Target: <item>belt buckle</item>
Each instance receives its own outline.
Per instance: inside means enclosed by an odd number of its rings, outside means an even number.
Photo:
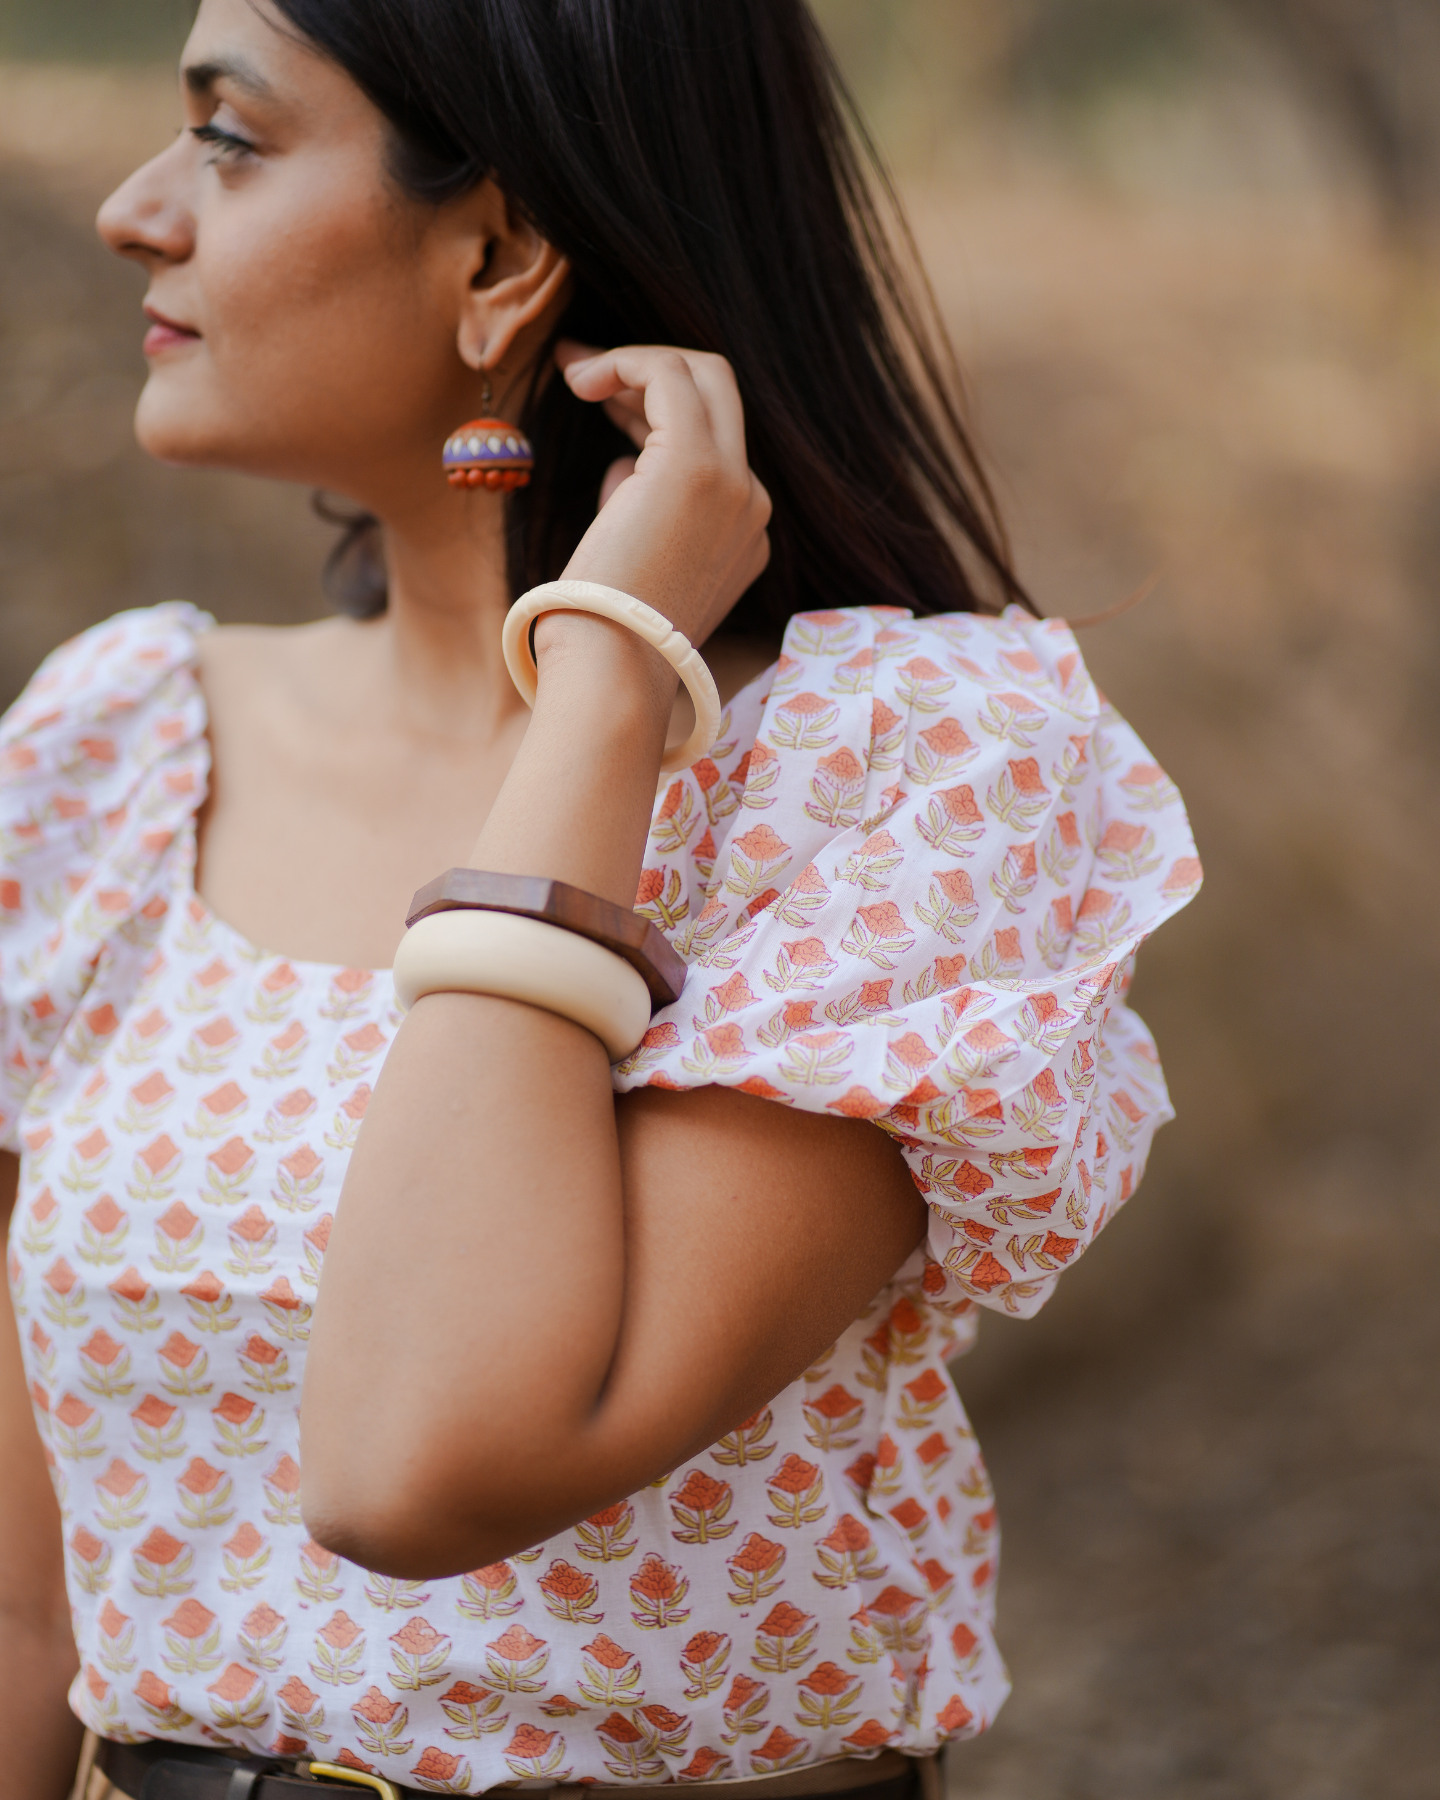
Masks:
[[[310,1762],[309,1775],[352,1784],[373,1790],[385,1800],[403,1800],[400,1792],[392,1783],[374,1774],[341,1765],[316,1762]]]

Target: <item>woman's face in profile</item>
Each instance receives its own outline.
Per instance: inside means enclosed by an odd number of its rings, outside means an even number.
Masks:
[[[185,126],[173,143],[128,179],[101,208],[97,227],[109,247],[146,268],[149,377],[137,408],[136,433],[148,452],[170,462],[221,465],[331,488],[363,500],[399,468],[436,478],[438,445],[465,407],[464,367],[456,353],[458,299],[466,285],[456,260],[470,249],[453,208],[426,209],[404,197],[386,173],[387,128],[381,115],[344,71],[311,48],[265,0],[203,0],[181,62]]]

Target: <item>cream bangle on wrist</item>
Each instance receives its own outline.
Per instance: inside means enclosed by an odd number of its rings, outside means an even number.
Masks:
[[[502,645],[507,667],[516,687],[529,706],[534,706],[539,677],[529,642],[530,625],[547,611],[567,610],[591,613],[628,627],[649,643],[676,671],[691,697],[697,722],[689,738],[663,757],[661,771],[667,773],[689,768],[709,752],[720,732],[721,707],[714,679],[698,650],[656,610],[622,591],[587,581],[563,580],[541,584],[520,597],[508,611],[503,630]]]
[[[611,1062],[621,1060],[638,1045],[651,1020],[651,993],[642,975],[619,955],[570,930],[516,914],[491,911],[461,910],[435,912],[419,919],[406,933],[395,956],[393,975],[397,999],[406,1011],[423,995],[440,992],[467,992],[511,999],[556,1013],[591,1031],[604,1044]]]

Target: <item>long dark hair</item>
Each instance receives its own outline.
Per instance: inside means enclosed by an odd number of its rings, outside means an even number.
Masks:
[[[286,18],[355,79],[393,127],[393,175],[411,196],[440,204],[489,176],[574,267],[576,287],[560,333],[600,346],[653,341],[722,353],[733,364],[745,407],[751,463],[774,500],[771,565],[731,613],[729,627],[776,637],[795,611],[886,602],[924,614],[1028,603],[963,417],[959,373],[923,276],[907,280],[896,242],[919,270],[895,195],[804,0],[274,0]],[[592,517],[605,467],[634,448],[601,413],[556,381],[536,385],[520,420],[537,447],[535,479],[508,501],[511,577],[516,591],[559,575]],[[364,616],[384,608],[384,572],[371,554],[374,521],[354,520],[330,567],[341,605]]]

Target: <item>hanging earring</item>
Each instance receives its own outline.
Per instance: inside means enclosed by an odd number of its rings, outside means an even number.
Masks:
[[[457,488],[485,488],[509,492],[528,484],[535,459],[530,443],[515,426],[489,415],[492,404],[491,387],[488,371],[483,373],[482,406],[486,415],[461,426],[445,442],[442,461],[450,486]]]

